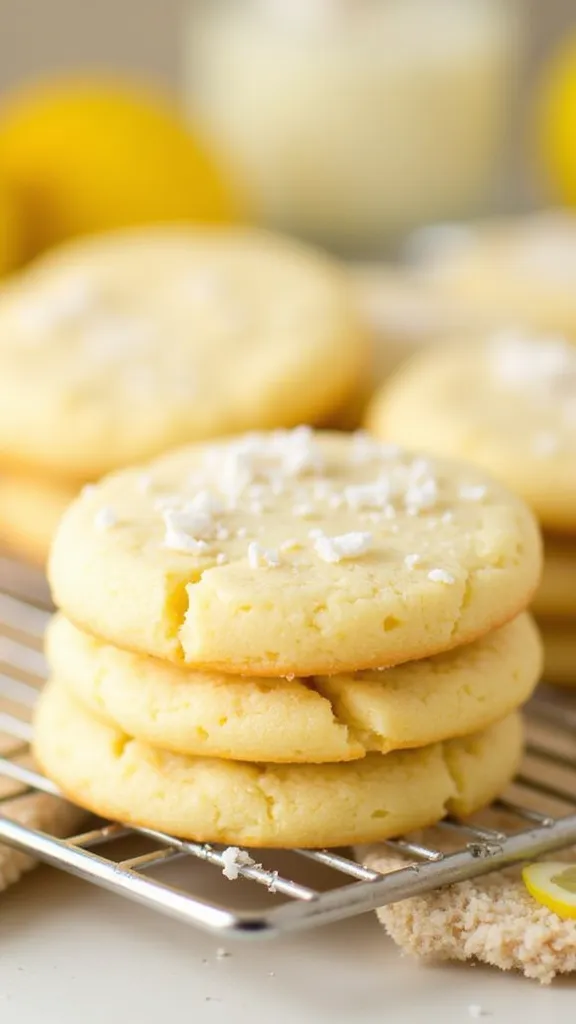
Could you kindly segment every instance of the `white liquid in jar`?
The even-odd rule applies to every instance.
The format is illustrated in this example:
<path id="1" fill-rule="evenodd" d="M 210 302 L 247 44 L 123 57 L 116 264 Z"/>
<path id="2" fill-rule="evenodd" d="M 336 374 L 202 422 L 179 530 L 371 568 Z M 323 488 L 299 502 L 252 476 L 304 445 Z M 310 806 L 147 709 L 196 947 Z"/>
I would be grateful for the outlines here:
<path id="1" fill-rule="evenodd" d="M 507 0 L 265 0 L 209 5 L 204 19 L 192 18 L 189 28 L 186 73 L 189 106 L 243 184 L 258 220 L 343 249 L 369 247 L 420 224 L 443 218 L 467 216 L 481 208 L 491 193 L 506 131 L 516 52 L 515 20 Z"/>

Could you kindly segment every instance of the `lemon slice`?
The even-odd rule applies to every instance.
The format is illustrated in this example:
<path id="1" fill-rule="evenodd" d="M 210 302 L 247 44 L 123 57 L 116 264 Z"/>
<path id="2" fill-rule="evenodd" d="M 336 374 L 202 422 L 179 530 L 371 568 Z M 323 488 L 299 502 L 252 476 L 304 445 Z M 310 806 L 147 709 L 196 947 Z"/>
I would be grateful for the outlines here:
<path id="1" fill-rule="evenodd" d="M 525 885 L 531 895 L 540 903 L 556 913 L 559 917 L 576 919 L 576 864 L 549 861 L 530 864 L 523 869 L 522 876 Z"/>

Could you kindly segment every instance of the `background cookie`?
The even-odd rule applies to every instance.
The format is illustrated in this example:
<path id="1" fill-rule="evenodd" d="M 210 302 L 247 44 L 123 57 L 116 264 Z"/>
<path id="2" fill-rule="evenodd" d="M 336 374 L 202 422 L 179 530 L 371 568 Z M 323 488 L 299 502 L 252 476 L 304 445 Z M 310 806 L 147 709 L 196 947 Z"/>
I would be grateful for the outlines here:
<path id="1" fill-rule="evenodd" d="M 531 215 L 461 226 L 459 231 L 437 232 L 435 246 L 433 230 L 425 235 L 427 241 L 421 264 L 428 273 L 431 285 L 448 301 L 452 299 L 467 308 L 470 314 L 505 323 L 518 324 L 538 329 L 576 334 L 576 298 L 572 284 L 576 271 L 576 216 L 567 210 L 550 210 Z"/>
<path id="2" fill-rule="evenodd" d="M 85 481 L 126 463 L 143 460 L 180 443 L 250 429 L 322 421 L 354 391 L 368 355 L 363 331 L 344 273 L 326 257 L 300 244 L 256 231 L 172 226 L 130 230 L 73 243 L 40 259 L 3 289 L 0 301 L 0 447 L 2 462 L 23 467 L 49 466 L 54 476 Z"/>
<path id="3" fill-rule="evenodd" d="M 98 813 L 123 821 L 146 825 L 200 841 L 255 846 L 297 846 L 320 847 L 389 837 L 437 820 L 449 811 L 462 815 L 490 801 L 514 774 L 521 756 L 522 736 L 520 717 L 514 714 L 479 734 L 418 750 L 369 755 L 361 761 L 332 765 L 298 765 L 278 766 L 179 756 L 156 750 L 89 716 L 57 682 L 51 682 L 43 692 L 36 713 L 35 752 L 44 770 L 70 796 Z"/>
<path id="4" fill-rule="evenodd" d="M 47 559 L 50 545 L 59 522 L 65 510 L 77 493 L 77 488 L 27 476 L 8 475 L 0 472 L 0 542 L 29 560 L 43 566 Z"/>
<path id="5" fill-rule="evenodd" d="M 545 527 L 570 533 L 576 529 L 576 348 L 561 339 L 505 331 L 476 348 L 452 345 L 418 355 L 384 388 L 368 413 L 368 424 L 377 435 L 440 455 L 466 458 L 494 474 L 530 504 Z"/>
<path id="6" fill-rule="evenodd" d="M 52 674 L 96 717 L 147 743 L 178 753 L 243 760 L 278 762 L 329 762 L 362 758 L 367 751 L 386 753 L 396 748 L 417 747 L 479 730 L 496 721 L 527 700 L 539 678 L 542 658 L 538 632 L 527 614 L 471 644 L 423 661 L 413 662 L 382 672 L 367 672 L 341 676 L 265 680 L 186 671 L 168 663 L 118 650 L 76 629 L 61 615 L 52 620 L 47 636 L 47 656 Z"/>
<path id="7" fill-rule="evenodd" d="M 323 674 L 383 666 L 430 655 L 472 640 L 514 617 L 529 601 L 540 575 L 540 537 L 532 515 L 520 500 L 470 466 L 412 456 L 369 439 L 299 431 L 245 436 L 230 442 L 183 449 L 140 470 L 119 472 L 83 494 L 64 515 L 52 552 L 50 574 L 56 604 L 78 625 L 118 646 L 227 672 L 274 676 Z"/>

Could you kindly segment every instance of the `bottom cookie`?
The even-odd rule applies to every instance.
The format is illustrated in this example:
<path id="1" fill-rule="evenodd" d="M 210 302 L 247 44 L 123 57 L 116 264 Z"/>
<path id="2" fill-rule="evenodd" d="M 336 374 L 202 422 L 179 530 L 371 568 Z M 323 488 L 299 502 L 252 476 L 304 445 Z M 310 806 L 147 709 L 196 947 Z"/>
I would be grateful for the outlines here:
<path id="1" fill-rule="evenodd" d="M 568 620 L 552 624 L 548 622 L 541 622 L 541 633 L 544 646 L 544 670 L 543 677 L 544 681 L 556 685 L 576 688 L 576 617 L 573 623 Z"/>
<path id="2" fill-rule="evenodd" d="M 157 829 L 197 841 L 261 847 L 323 847 L 381 840 L 436 822 L 448 813 L 466 815 L 488 803 L 505 787 L 518 768 L 523 746 L 521 717 L 517 712 L 478 734 L 410 751 L 368 755 L 360 761 L 325 765 L 275 765 L 182 756 L 159 750 L 91 717 L 55 680 L 48 684 L 39 700 L 35 721 L 35 755 L 45 771 L 75 803 L 106 817 Z"/>
<path id="3" fill-rule="evenodd" d="M 63 513 L 75 496 L 75 489 L 64 484 L 38 480 L 31 478 L 0 474 L 0 542 L 7 547 L 27 560 L 41 566 L 45 564 L 53 536 Z"/>

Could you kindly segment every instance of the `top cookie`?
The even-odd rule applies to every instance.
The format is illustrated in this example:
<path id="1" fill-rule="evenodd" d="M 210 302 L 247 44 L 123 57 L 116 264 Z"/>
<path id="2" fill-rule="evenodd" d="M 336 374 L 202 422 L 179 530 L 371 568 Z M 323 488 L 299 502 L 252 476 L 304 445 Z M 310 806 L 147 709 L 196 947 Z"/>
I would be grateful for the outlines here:
<path id="1" fill-rule="evenodd" d="M 576 295 L 573 284 L 576 274 L 576 217 L 565 211 L 547 211 L 538 214 L 464 227 L 446 234 L 439 228 L 437 246 L 433 242 L 434 228 L 423 237 L 428 239 L 424 249 L 423 263 L 430 273 L 434 287 L 447 298 L 451 298 L 468 308 L 469 316 L 497 317 L 501 322 L 524 325 L 536 329 L 576 333 Z"/>
<path id="2" fill-rule="evenodd" d="M 76 624 L 118 646 L 225 672 L 270 676 L 324 674 L 387 665 L 424 657 L 471 640 L 515 616 L 529 601 L 540 574 L 540 540 L 535 520 L 523 502 L 470 466 L 414 456 L 361 435 L 316 434 L 301 428 L 187 448 L 153 462 L 147 469 L 122 471 L 84 492 L 64 516 L 53 547 L 50 573 L 55 601 Z"/>
<path id="3" fill-rule="evenodd" d="M 0 447 L 3 462 L 24 466 L 47 465 L 56 476 L 85 480 L 122 465 L 147 459 L 177 444 L 245 430 L 322 421 L 352 393 L 363 372 L 368 346 L 344 275 L 327 258 L 304 246 L 264 233 L 238 229 L 200 229 L 172 226 L 132 230 L 74 243 L 43 258 L 3 288 L 0 297 Z"/>
<path id="4" fill-rule="evenodd" d="M 419 355 L 382 390 L 369 412 L 368 421 L 375 434 L 440 455 L 466 458 L 493 473 L 527 501 L 547 528 L 572 533 L 576 532 L 576 348 L 561 339 L 527 335 L 517 332 L 502 332 L 478 347 L 449 346 Z"/>

